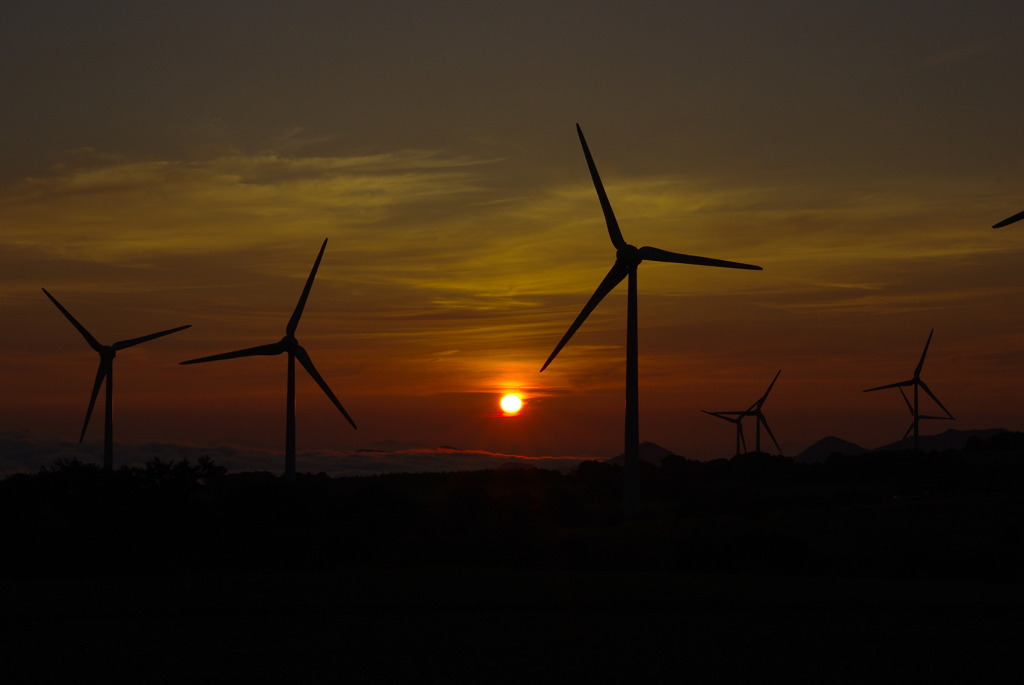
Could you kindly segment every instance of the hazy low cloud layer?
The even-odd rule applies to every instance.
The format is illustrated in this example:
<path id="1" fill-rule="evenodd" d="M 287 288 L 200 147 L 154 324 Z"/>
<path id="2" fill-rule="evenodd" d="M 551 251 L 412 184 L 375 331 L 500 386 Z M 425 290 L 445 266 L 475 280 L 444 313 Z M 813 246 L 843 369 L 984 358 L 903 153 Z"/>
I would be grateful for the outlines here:
<path id="1" fill-rule="evenodd" d="M 585 459 L 569 457 L 532 457 L 450 447 L 405 447 L 389 449 L 370 449 L 347 452 L 324 450 L 298 453 L 297 459 L 298 472 L 323 473 L 333 476 L 357 476 L 405 472 L 414 473 L 482 470 L 500 468 L 540 468 L 569 472 Z M 153 442 L 142 444 L 118 444 L 115 453 L 115 467 L 141 465 L 151 460 L 172 461 L 187 460 L 194 464 L 201 456 L 208 456 L 230 472 L 257 471 L 283 472 L 283 455 L 260 447 L 223 444 L 205 448 L 166 443 Z M 40 468 L 53 466 L 58 460 L 77 460 L 98 465 L 102 463 L 102 446 L 95 442 L 78 443 L 35 437 L 26 432 L 0 431 L 0 475 L 37 472 Z"/>

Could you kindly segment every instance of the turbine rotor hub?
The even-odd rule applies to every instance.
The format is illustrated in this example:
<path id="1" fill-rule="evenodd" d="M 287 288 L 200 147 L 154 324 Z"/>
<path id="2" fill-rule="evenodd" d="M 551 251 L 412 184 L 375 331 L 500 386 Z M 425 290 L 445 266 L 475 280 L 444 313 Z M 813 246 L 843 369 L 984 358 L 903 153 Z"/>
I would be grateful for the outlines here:
<path id="1" fill-rule="evenodd" d="M 617 249 L 617 261 L 629 267 L 635 266 L 642 262 L 642 258 L 640 255 L 639 249 L 634 246 L 629 244 L 625 244 Z"/>

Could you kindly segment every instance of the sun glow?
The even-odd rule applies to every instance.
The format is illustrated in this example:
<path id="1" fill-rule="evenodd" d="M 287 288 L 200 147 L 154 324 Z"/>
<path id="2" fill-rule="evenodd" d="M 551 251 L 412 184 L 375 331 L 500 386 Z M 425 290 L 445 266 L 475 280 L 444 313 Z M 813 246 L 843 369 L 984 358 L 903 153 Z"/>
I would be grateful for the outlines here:
<path id="1" fill-rule="evenodd" d="M 521 397 L 515 394 L 507 394 L 502 397 L 499 404 L 503 412 L 507 415 L 514 415 L 519 413 L 522 408 L 523 404 Z"/>

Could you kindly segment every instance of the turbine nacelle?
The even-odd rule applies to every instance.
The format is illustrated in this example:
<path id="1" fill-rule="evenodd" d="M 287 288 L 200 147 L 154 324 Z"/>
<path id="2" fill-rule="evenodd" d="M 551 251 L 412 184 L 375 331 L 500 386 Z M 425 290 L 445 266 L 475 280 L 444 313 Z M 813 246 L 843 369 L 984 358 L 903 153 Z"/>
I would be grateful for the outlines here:
<path id="1" fill-rule="evenodd" d="M 617 247 L 616 252 L 616 263 L 627 268 L 634 268 L 640 264 L 643 260 L 642 254 L 640 249 L 630 244 L 626 243 Z"/>

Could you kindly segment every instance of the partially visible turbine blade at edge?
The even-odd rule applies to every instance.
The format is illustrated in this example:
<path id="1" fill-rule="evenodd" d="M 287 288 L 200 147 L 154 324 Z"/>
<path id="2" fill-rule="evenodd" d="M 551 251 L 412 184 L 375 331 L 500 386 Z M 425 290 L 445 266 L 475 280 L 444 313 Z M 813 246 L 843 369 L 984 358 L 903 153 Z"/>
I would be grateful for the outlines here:
<path id="1" fill-rule="evenodd" d="M 184 365 L 208 362 L 243 357 L 265 355 L 276 355 L 285 352 L 286 348 L 282 342 L 273 343 L 239 350 L 179 362 L 179 364 Z"/>
<path id="2" fill-rule="evenodd" d="M 738 269 L 755 270 L 763 270 L 760 266 L 730 261 L 676 253 L 649 246 L 644 246 L 638 249 L 640 257 L 645 260 L 652 261 L 676 263 Z"/>
<path id="3" fill-rule="evenodd" d="M 997 223 L 992 226 L 992 228 L 1000 228 L 1005 226 L 1016 222 L 1024 218 L 1024 211 L 1022 211 Z"/>
<path id="4" fill-rule="evenodd" d="M 629 273 L 628 268 L 616 262 L 596 290 L 547 359 L 539 371 L 543 372 L 567 343 L 572 336 L 602 299 L 622 281 Z"/>

